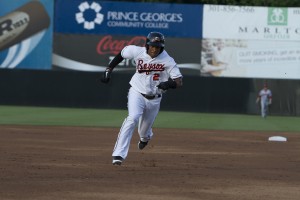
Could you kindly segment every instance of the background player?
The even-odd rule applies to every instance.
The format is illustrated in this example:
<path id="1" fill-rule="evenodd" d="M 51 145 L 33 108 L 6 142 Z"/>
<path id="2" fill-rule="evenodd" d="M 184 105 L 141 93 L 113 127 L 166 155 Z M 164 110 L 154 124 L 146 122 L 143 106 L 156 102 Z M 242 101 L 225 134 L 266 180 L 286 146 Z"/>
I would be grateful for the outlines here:
<path id="1" fill-rule="evenodd" d="M 259 103 L 260 100 L 261 104 L 261 116 L 264 118 L 266 118 L 267 115 L 269 110 L 269 105 L 273 104 L 272 103 L 272 93 L 270 89 L 268 89 L 267 85 L 265 82 L 263 89 L 261 90 L 260 91 L 257 98 L 256 103 Z"/>
<path id="2" fill-rule="evenodd" d="M 182 75 L 173 58 L 172 59 L 164 49 L 165 45 L 165 39 L 163 34 L 158 32 L 150 32 L 147 37 L 145 47 L 131 45 L 124 47 L 121 51 L 110 63 L 100 80 L 104 83 L 108 83 L 111 77 L 112 70 L 125 58 L 128 59 L 134 59 L 136 66 L 136 71 L 130 81 L 130 87 L 128 95 L 128 116 L 124 121 L 121 128 L 112 154 L 113 158 L 112 165 L 121 165 L 126 158 L 128 154 L 131 139 L 135 128 L 138 122 L 138 131 L 140 139 L 138 143 L 138 147 L 141 151 L 146 146 L 153 135 L 152 126 L 159 111 L 162 94 L 169 89 L 174 89 L 182 86 Z"/>

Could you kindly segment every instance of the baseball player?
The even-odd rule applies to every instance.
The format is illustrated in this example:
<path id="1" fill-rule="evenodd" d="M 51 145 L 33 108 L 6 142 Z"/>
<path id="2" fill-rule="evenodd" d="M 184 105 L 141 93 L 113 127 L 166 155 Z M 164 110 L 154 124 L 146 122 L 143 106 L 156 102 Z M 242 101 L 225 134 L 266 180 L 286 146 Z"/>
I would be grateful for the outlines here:
<path id="1" fill-rule="evenodd" d="M 265 82 L 264 87 L 262 90 L 261 89 L 256 100 L 256 103 L 259 103 L 260 100 L 261 106 L 261 115 L 263 118 L 267 118 L 266 117 L 268 113 L 269 104 L 270 106 L 272 103 L 272 93 L 270 89 L 268 89 L 267 85 Z"/>
<path id="2" fill-rule="evenodd" d="M 150 32 L 147 37 L 145 47 L 143 47 L 132 45 L 125 46 L 115 58 L 110 62 L 101 79 L 102 83 L 108 83 L 111 78 L 112 71 L 124 58 L 129 59 L 134 59 L 136 66 L 136 71 L 130 81 L 130 88 L 128 94 L 128 115 L 125 119 L 120 129 L 112 154 L 113 159 L 112 162 L 113 165 L 121 165 L 126 158 L 128 154 L 131 138 L 137 124 L 138 124 L 138 131 L 140 139 L 138 143 L 138 149 L 144 149 L 153 135 L 152 126 L 160 108 L 160 103 L 164 92 L 170 89 L 174 89 L 182 86 L 182 75 L 174 59 L 164 50 L 165 44 L 165 39 L 163 34 L 158 32 Z"/>

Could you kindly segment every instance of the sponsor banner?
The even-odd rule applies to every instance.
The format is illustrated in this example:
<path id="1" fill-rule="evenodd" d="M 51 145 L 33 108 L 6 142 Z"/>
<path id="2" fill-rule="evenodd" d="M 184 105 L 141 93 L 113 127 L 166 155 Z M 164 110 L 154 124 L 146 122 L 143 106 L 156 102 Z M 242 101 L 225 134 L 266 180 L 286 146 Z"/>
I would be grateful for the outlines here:
<path id="1" fill-rule="evenodd" d="M 93 1 L 75 0 L 70 1 L 62 0 L 56 0 L 55 5 L 55 24 L 54 31 L 58 33 L 85 34 L 101 34 L 132 35 L 147 35 L 151 30 L 159 31 L 170 37 L 177 37 L 198 38 L 202 38 L 202 19 L 203 5 L 172 4 L 162 3 L 149 3 L 127 2 L 105 2 L 97 0 Z"/>
<path id="2" fill-rule="evenodd" d="M 108 35 L 69 35 L 54 33 L 55 38 L 53 60 L 54 69 L 63 69 L 85 71 L 104 71 L 112 59 L 127 45 L 131 45 L 144 46 L 146 40 L 145 36 Z M 201 40 L 197 39 L 179 38 L 166 38 L 166 50 L 175 60 L 180 68 L 193 71 L 199 74 L 200 64 Z M 135 64 L 133 60 L 125 59 L 114 70 L 127 71 L 135 71 Z"/>
<path id="3" fill-rule="evenodd" d="M 203 37 L 201 59 L 201 76 L 243 77 L 258 78 L 300 79 L 300 25 L 299 21 L 300 13 L 300 8 L 253 7 L 247 6 L 232 6 L 204 5 L 203 28 Z"/>
<path id="4" fill-rule="evenodd" d="M 222 39 L 203 39 L 202 43 L 201 66 L 201 76 L 208 76 L 231 77 L 267 78 L 290 79 L 300 79 L 300 41 L 275 41 L 264 40 L 266 41 L 258 40 Z"/>
<path id="5" fill-rule="evenodd" d="M 0 68 L 7 68 L 12 69 L 12 68 L 35 69 L 51 69 L 52 62 L 51 58 L 52 52 L 52 33 L 53 5 L 53 0 L 42 0 L 38 1 L 22 0 L 16 1 L 1 1 L 0 4 L 1 9 L 0 10 Z"/>
<path id="6" fill-rule="evenodd" d="M 300 41 L 300 25 L 299 21 L 300 15 L 300 8 L 291 8 L 261 7 L 239 6 L 208 5 L 205 4 L 203 14 L 203 38 L 239 39 L 252 40 L 273 40 L 296 41 Z"/>

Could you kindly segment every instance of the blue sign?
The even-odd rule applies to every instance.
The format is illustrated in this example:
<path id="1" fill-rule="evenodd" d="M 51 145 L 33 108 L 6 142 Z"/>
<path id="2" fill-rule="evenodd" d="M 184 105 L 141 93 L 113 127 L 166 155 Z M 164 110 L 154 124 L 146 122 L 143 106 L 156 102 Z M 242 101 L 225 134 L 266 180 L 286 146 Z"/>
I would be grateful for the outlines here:
<path id="1" fill-rule="evenodd" d="M 159 31 L 169 37 L 202 38 L 202 21 L 203 5 L 172 4 L 162 3 L 148 3 L 126 2 L 110 2 L 94 1 L 74 0 L 70 1 L 62 0 L 57 0 L 55 6 L 55 24 L 54 31 L 60 33 L 83 34 L 96 34 L 135 35 L 145 35 L 152 31 Z"/>

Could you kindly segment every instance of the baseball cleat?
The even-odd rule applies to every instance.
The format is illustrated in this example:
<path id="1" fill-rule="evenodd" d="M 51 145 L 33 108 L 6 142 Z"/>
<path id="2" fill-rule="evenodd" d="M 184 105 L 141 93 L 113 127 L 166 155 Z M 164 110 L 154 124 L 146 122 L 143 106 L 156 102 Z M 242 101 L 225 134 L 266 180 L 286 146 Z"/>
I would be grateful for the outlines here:
<path id="1" fill-rule="evenodd" d="M 143 149 L 147 146 L 148 142 L 149 141 L 145 142 L 144 142 L 140 140 L 138 144 L 138 149 L 142 150 Z"/>
<path id="2" fill-rule="evenodd" d="M 119 165 L 120 166 L 121 165 L 123 160 L 125 160 L 120 156 L 113 156 L 113 159 L 112 164 L 115 165 Z"/>

